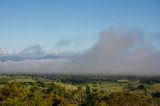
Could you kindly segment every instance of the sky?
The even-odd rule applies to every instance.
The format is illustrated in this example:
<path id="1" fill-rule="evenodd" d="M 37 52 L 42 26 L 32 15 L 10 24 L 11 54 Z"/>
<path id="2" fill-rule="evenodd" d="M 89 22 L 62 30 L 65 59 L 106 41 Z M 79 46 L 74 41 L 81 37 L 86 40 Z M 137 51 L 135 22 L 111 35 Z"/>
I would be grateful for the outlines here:
<path id="1" fill-rule="evenodd" d="M 159 21 L 160 19 L 160 0 L 132 0 L 134 1 L 128 0 L 46 0 L 48 1 L 40 0 L 0 0 L 0 48 L 7 50 L 15 51 L 20 51 L 29 46 L 34 45 L 41 45 L 44 50 L 49 51 L 82 51 L 87 49 L 93 46 L 96 42 L 98 38 L 98 33 L 104 30 L 112 28 L 119 26 L 125 26 L 128 28 L 138 28 L 146 31 L 149 33 L 155 33 L 159 31 L 160 27 Z M 62 42 L 62 44 L 59 43 Z"/>
<path id="2" fill-rule="evenodd" d="M 35 72 L 76 73 L 96 73 L 119 74 L 133 74 L 156 75 L 160 75 L 160 11 L 160 0 L 46 0 L 48 1 L 40 0 L 0 0 L 0 72 Z"/>

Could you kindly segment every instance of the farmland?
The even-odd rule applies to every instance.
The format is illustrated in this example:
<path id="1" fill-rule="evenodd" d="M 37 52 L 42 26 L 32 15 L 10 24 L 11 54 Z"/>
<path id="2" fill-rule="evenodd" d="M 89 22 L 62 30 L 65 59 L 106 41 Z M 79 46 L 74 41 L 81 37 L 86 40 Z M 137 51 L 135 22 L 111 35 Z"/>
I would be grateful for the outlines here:
<path id="1" fill-rule="evenodd" d="M 35 105 L 44 106 L 60 105 L 65 106 L 87 106 L 86 104 L 91 103 L 89 102 L 93 103 L 90 105 L 101 106 L 117 106 L 117 104 L 113 104 L 114 98 L 113 100 L 110 98 L 116 96 L 118 100 L 118 98 L 123 98 L 118 96 L 123 96 L 123 97 L 127 95 L 131 100 L 127 100 L 132 102 L 132 96 L 137 96 L 137 98 L 140 98 L 139 101 L 134 101 L 143 106 L 147 105 L 148 103 L 148 106 L 156 105 L 158 106 L 160 102 L 159 100 L 160 98 L 160 92 L 159 94 L 160 88 L 159 77 L 155 76 L 151 77 L 139 76 L 134 76 L 130 77 L 126 76 L 98 76 L 94 75 L 90 76 L 82 75 L 58 75 L 54 74 L 50 75 L 34 75 L 16 74 L 12 75 L 8 74 L 2 74 L 0 77 L 0 98 L 1 102 L 0 102 L 2 106 L 18 106 L 22 105 L 27 106 L 37 106 Z M 141 99 L 146 101 L 146 103 L 141 104 Z M 88 97 L 93 100 L 88 101 Z M 128 102 L 126 101 L 122 101 L 121 99 L 121 102 Z M 75 76 L 77 79 L 74 80 Z M 129 102 L 125 104 L 129 104 Z M 121 106 L 120 104 L 119 102 L 119 106 Z M 134 105 L 132 106 L 136 106 L 138 105 Z"/>

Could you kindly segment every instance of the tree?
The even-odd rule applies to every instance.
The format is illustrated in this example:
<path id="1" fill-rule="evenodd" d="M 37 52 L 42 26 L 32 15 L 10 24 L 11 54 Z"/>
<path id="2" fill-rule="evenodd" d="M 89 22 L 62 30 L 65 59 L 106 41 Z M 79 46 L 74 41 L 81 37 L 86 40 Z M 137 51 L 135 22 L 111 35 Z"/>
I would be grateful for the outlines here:
<path id="1" fill-rule="evenodd" d="M 106 99 L 105 100 L 109 106 L 158 106 L 157 102 L 153 99 L 147 96 L 141 94 L 133 93 L 118 92 L 114 92 L 116 93 L 113 93 Z"/>
<path id="2" fill-rule="evenodd" d="M 92 89 L 92 91 L 91 91 L 89 86 L 86 87 L 85 99 L 81 106 L 98 106 L 99 100 L 97 89 Z"/>

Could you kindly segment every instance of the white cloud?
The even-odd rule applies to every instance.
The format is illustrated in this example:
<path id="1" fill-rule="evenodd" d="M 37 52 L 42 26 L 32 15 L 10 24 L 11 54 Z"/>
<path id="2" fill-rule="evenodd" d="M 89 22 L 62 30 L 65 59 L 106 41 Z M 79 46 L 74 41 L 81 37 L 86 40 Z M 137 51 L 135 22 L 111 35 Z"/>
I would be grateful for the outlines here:
<path id="1" fill-rule="evenodd" d="M 80 54 L 76 56 L 73 58 L 54 60 L 31 60 L 19 61 L 15 62 L 13 61 L 1 62 L 0 65 L 0 71 L 9 72 L 31 72 L 44 73 L 48 72 L 65 73 L 84 73 L 113 74 L 137 74 L 156 75 L 160 75 L 160 50 L 155 49 L 151 42 L 146 41 L 145 36 L 143 32 L 139 30 L 128 30 L 124 28 L 116 28 L 107 31 L 103 31 L 100 35 L 100 39 L 99 40 L 92 48 L 88 50 L 84 53 L 80 55 Z"/>

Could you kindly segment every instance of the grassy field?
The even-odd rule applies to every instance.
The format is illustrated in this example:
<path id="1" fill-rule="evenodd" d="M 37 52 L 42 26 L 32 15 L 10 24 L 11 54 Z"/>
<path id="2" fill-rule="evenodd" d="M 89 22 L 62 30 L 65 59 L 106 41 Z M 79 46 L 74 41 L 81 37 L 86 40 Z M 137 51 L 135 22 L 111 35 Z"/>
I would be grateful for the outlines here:
<path id="1" fill-rule="evenodd" d="M 91 89 L 97 89 L 99 91 L 104 91 L 109 93 L 116 92 L 121 92 L 125 90 L 124 87 L 125 89 L 126 84 L 123 84 L 121 85 L 115 82 L 103 82 L 105 83 L 98 84 L 94 84 L 90 83 L 86 84 L 79 84 L 75 85 L 63 83 L 56 83 L 56 84 L 61 86 L 65 88 L 67 89 L 65 90 L 77 90 L 78 88 L 79 87 L 80 87 L 85 90 L 85 89 L 87 85 L 90 86 Z M 160 83 L 155 83 L 152 85 L 148 85 L 148 90 L 151 92 L 156 92 L 160 91 Z"/>
<path id="2" fill-rule="evenodd" d="M 18 77 L 18 79 L 14 79 L 9 81 L 10 82 L 36 82 L 36 81 L 30 78 L 26 79 L 28 78 L 19 79 Z"/>
<path id="3" fill-rule="evenodd" d="M 75 90 L 79 87 L 78 86 L 70 84 L 63 83 L 59 82 L 55 82 L 54 84 L 59 85 L 65 88 L 67 89 L 65 90 Z"/>
<path id="4" fill-rule="evenodd" d="M 125 90 L 124 88 L 126 87 L 127 83 L 124 83 L 120 85 L 118 82 L 114 82 L 102 81 L 98 83 L 94 83 L 78 84 L 72 84 L 60 82 L 58 82 L 50 80 L 47 79 L 47 80 L 43 78 L 39 78 L 40 81 L 44 81 L 45 84 L 50 84 L 54 82 L 55 84 L 63 87 L 67 90 L 71 90 L 71 91 L 79 89 L 77 88 L 80 87 L 85 90 L 86 88 L 86 86 L 90 86 L 91 89 L 97 89 L 99 91 L 103 91 L 112 93 L 113 92 L 120 92 Z M 37 81 L 30 76 L 17 76 L 13 77 L 5 76 L 0 76 L 1 79 L 7 79 L 9 83 L 14 82 L 23 82 L 21 83 L 29 82 L 33 83 Z M 146 85 L 148 86 L 148 90 L 151 92 L 156 92 L 160 91 L 160 83 L 155 83 L 152 85 Z M 26 86 L 29 88 L 30 88 L 33 86 L 31 85 Z M 3 87 L 3 85 L 0 85 L 0 87 Z"/>
<path id="5" fill-rule="evenodd" d="M 110 82 L 99 84 L 94 84 L 90 83 L 86 84 L 79 84 L 75 85 L 63 83 L 57 83 L 56 81 L 56 84 L 66 88 L 68 90 L 77 90 L 78 88 L 79 87 L 80 87 L 85 90 L 86 86 L 86 85 L 90 86 L 91 89 L 97 89 L 99 91 L 104 90 L 102 91 L 111 92 L 116 92 L 123 91 L 124 90 L 122 85 L 121 87 L 119 84 L 115 83 L 108 83 Z"/>
<path id="6" fill-rule="evenodd" d="M 154 83 L 154 84 L 149 87 L 151 88 L 149 88 L 151 92 L 156 92 L 160 91 L 160 83 Z"/>

